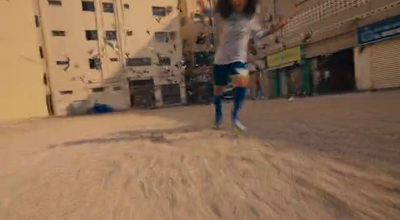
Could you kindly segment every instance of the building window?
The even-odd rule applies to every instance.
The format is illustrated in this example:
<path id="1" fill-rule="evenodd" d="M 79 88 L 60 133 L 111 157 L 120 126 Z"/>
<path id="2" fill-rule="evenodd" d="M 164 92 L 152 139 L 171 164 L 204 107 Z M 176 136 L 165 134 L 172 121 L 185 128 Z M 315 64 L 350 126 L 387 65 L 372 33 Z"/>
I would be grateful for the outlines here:
<path id="1" fill-rule="evenodd" d="M 54 6 L 62 6 L 62 4 L 61 0 L 48 0 L 49 5 Z"/>
<path id="2" fill-rule="evenodd" d="M 35 25 L 36 27 L 40 27 L 40 23 L 39 16 L 37 15 L 35 15 Z"/>
<path id="3" fill-rule="evenodd" d="M 73 91 L 71 90 L 63 90 L 65 91 L 60 91 L 58 92 L 62 95 L 69 95 L 73 94 Z"/>
<path id="4" fill-rule="evenodd" d="M 175 40 L 177 36 L 177 32 L 173 31 L 171 32 L 169 32 L 169 36 L 171 40 Z"/>
<path id="5" fill-rule="evenodd" d="M 98 40 L 98 35 L 97 30 L 86 30 L 85 32 L 86 38 L 88 41 L 93 40 Z"/>
<path id="6" fill-rule="evenodd" d="M 102 3 L 103 8 L 103 12 L 110 13 L 114 13 L 114 8 L 113 3 Z"/>
<path id="7" fill-rule="evenodd" d="M 89 68 L 91 69 L 100 70 L 101 68 L 101 62 L 99 58 L 93 58 L 89 59 Z"/>
<path id="8" fill-rule="evenodd" d="M 211 66 L 213 62 L 214 58 L 214 52 L 210 52 L 203 51 L 199 52 L 196 52 L 194 53 L 195 63 L 196 66 Z"/>
<path id="9" fill-rule="evenodd" d="M 159 60 L 159 64 L 157 65 L 164 66 L 170 66 L 171 64 L 171 59 L 168 57 L 160 57 Z"/>
<path id="10" fill-rule="evenodd" d="M 44 58 L 44 54 L 42 46 L 39 46 L 40 59 L 41 57 L 43 59 Z"/>
<path id="11" fill-rule="evenodd" d="M 117 32 L 115 31 L 106 31 L 106 40 L 117 40 Z"/>
<path id="12" fill-rule="evenodd" d="M 53 30 L 52 33 L 53 36 L 62 37 L 62 36 L 66 36 L 66 35 L 65 31 L 55 30 Z"/>
<path id="13" fill-rule="evenodd" d="M 93 1 L 82 1 L 82 7 L 83 11 L 95 11 L 95 6 Z"/>
<path id="14" fill-rule="evenodd" d="M 124 8 L 126 9 L 130 9 L 130 5 L 128 4 L 124 4 Z"/>
<path id="15" fill-rule="evenodd" d="M 169 33 L 167 32 L 155 32 L 155 38 L 157 42 L 169 42 Z"/>
<path id="16" fill-rule="evenodd" d="M 118 58 L 110 58 L 110 61 L 113 62 L 118 62 Z"/>
<path id="17" fill-rule="evenodd" d="M 114 86 L 113 89 L 113 91 L 118 91 L 122 90 L 122 87 L 120 86 Z"/>
<path id="18" fill-rule="evenodd" d="M 152 8 L 152 12 L 153 16 L 164 17 L 167 15 L 167 11 L 165 7 L 157 7 L 153 6 Z"/>
<path id="19" fill-rule="evenodd" d="M 129 66 L 148 66 L 152 65 L 152 63 L 151 58 L 128 58 L 126 61 L 126 65 Z"/>
<path id="20" fill-rule="evenodd" d="M 56 61 L 56 64 L 59 65 L 69 65 L 69 61 L 67 60 L 65 61 Z"/>
<path id="21" fill-rule="evenodd" d="M 95 88 L 92 88 L 92 92 L 95 93 L 104 92 L 104 87 L 99 87 Z"/>

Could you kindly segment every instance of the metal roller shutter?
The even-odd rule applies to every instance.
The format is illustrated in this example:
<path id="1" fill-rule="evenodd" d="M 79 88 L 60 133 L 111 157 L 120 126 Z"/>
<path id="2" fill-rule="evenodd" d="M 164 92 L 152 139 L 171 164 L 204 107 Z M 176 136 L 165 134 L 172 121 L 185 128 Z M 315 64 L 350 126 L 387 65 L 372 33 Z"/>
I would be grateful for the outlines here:
<path id="1" fill-rule="evenodd" d="M 153 79 L 147 79 L 145 80 L 135 80 L 129 81 L 130 94 L 132 107 L 139 108 L 151 108 L 155 107 L 154 85 L 154 83 Z"/>
<path id="2" fill-rule="evenodd" d="M 395 38 L 397 39 L 388 40 L 378 43 L 372 46 L 371 57 L 371 74 L 372 84 L 373 88 L 379 89 L 400 87 L 400 38 Z"/>
<path id="3" fill-rule="evenodd" d="M 169 105 L 180 104 L 181 102 L 181 94 L 180 85 L 178 84 L 168 84 L 166 85 L 162 85 L 162 91 L 163 105 L 165 106 Z"/>

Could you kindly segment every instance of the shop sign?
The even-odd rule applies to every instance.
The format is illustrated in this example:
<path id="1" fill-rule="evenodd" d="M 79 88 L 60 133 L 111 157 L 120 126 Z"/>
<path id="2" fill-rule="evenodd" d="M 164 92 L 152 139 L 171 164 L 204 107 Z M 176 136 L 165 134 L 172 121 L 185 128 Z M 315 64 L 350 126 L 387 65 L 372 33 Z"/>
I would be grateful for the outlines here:
<path id="1" fill-rule="evenodd" d="M 369 25 L 362 27 L 357 29 L 358 43 L 359 44 L 361 45 L 373 43 L 375 42 L 384 40 L 398 36 L 400 36 L 400 16 L 399 16 L 388 19 Z"/>
<path id="2" fill-rule="evenodd" d="M 269 56 L 267 57 L 268 67 L 274 67 L 279 66 L 292 62 L 300 61 L 301 59 L 301 50 L 300 46 L 298 46 L 280 52 Z"/>

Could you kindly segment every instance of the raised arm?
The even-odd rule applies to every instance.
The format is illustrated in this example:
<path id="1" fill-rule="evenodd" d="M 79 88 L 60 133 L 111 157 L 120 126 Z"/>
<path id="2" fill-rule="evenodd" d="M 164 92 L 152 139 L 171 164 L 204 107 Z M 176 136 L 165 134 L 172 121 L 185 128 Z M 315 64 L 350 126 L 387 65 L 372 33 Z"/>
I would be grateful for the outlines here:
<path id="1" fill-rule="evenodd" d="M 268 36 L 277 32 L 283 28 L 283 27 L 287 25 L 288 22 L 287 19 L 281 19 L 279 23 L 280 24 L 272 25 L 270 29 L 266 30 L 261 30 L 256 32 L 255 37 L 255 38 L 260 39 L 264 37 Z"/>

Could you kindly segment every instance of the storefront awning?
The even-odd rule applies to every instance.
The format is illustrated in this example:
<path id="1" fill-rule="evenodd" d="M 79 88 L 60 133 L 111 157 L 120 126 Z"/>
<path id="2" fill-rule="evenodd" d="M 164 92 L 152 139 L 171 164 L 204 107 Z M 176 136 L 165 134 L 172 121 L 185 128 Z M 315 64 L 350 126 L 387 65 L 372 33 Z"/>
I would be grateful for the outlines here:
<path id="1" fill-rule="evenodd" d="M 268 66 L 275 68 L 284 65 L 301 60 L 301 47 L 299 46 L 297 46 L 292 48 L 284 50 L 280 52 L 267 56 L 267 60 Z"/>
<path id="2" fill-rule="evenodd" d="M 283 68 L 291 66 L 292 66 L 297 62 L 289 62 L 291 63 L 287 63 L 279 66 L 272 67 L 267 69 L 267 71 L 270 71 Z"/>

